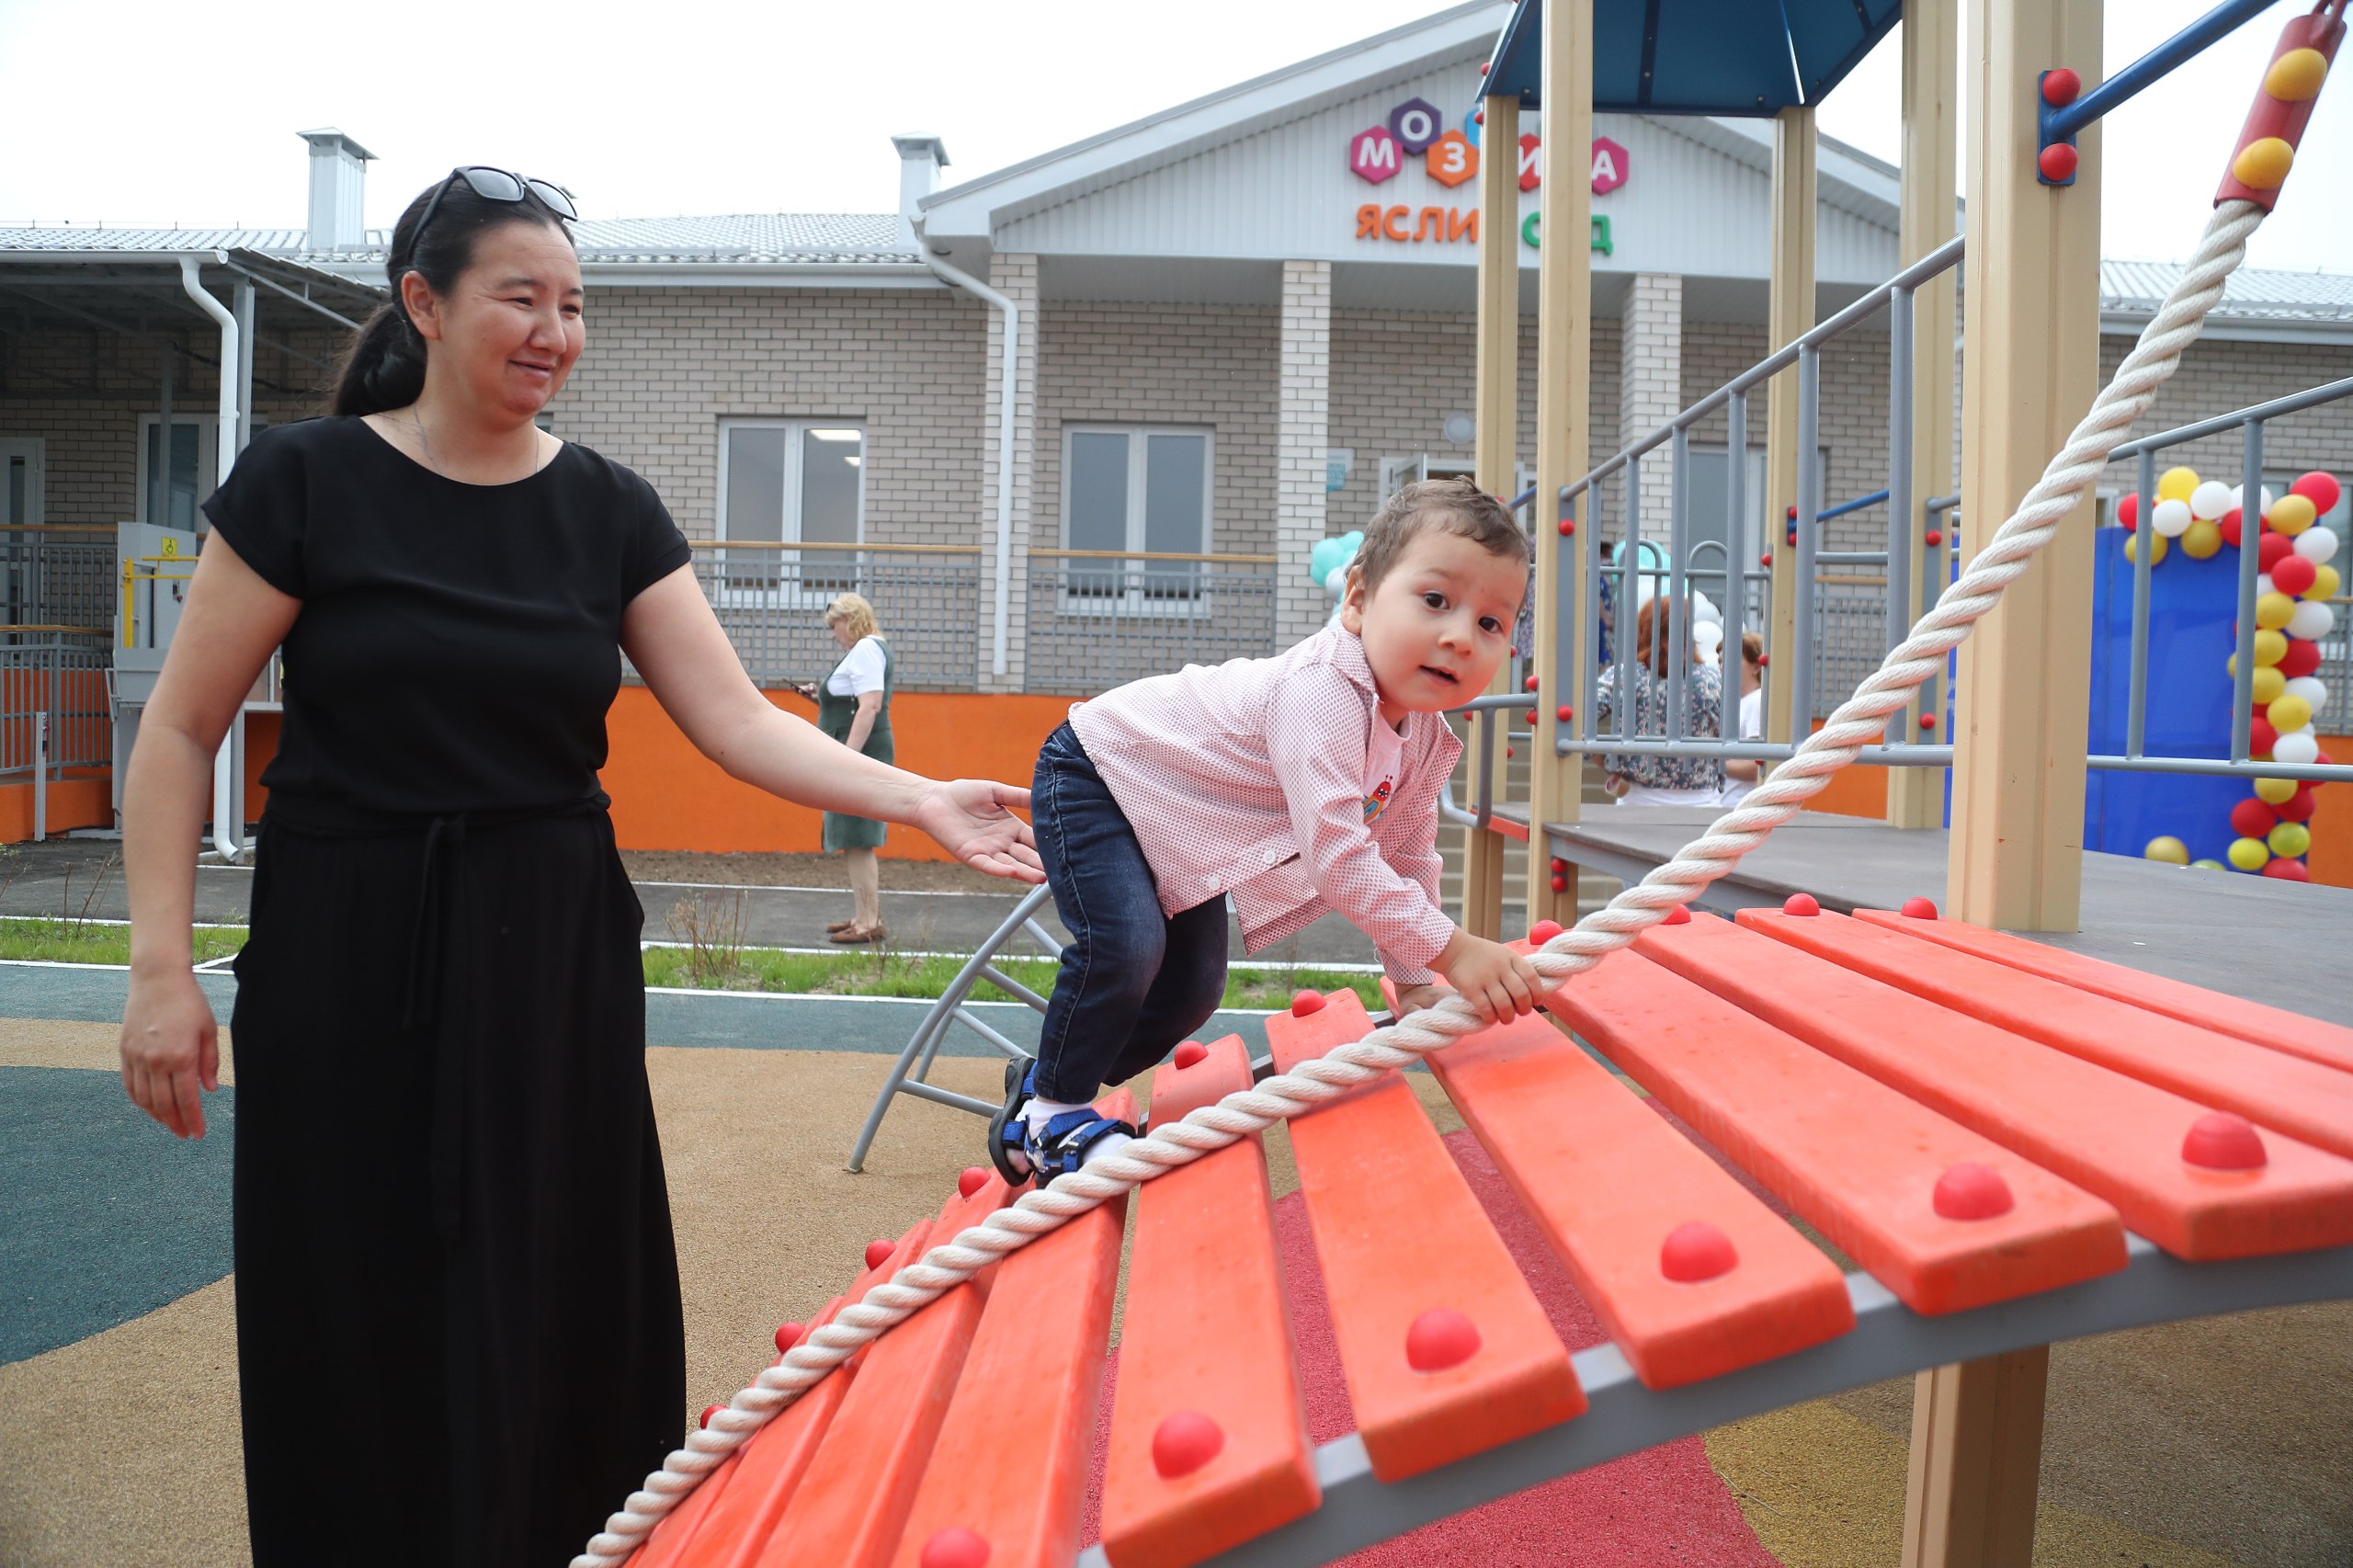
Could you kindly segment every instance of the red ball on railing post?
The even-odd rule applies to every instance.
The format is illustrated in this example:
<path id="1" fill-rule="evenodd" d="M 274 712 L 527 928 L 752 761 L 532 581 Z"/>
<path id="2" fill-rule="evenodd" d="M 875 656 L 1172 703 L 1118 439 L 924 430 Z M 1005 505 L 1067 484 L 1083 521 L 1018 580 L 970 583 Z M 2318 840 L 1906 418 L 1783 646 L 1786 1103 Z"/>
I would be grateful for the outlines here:
<path id="1" fill-rule="evenodd" d="M 2044 101 L 2052 107 L 2063 107 L 2074 101 L 2081 94 L 2082 85 L 2080 74 L 2072 68 L 2061 67 L 2044 74 L 2040 89 Z"/>
<path id="2" fill-rule="evenodd" d="M 2055 142 L 2041 150 L 2036 164 L 2043 178 L 2054 184 L 2064 183 L 2074 176 L 2078 167 L 2079 154 L 2075 147 L 2064 142 Z"/>
<path id="3" fill-rule="evenodd" d="M 1562 518 L 1558 527 L 1558 533 L 1563 537 L 1573 536 L 1575 529 L 1574 520 L 1571 518 Z"/>

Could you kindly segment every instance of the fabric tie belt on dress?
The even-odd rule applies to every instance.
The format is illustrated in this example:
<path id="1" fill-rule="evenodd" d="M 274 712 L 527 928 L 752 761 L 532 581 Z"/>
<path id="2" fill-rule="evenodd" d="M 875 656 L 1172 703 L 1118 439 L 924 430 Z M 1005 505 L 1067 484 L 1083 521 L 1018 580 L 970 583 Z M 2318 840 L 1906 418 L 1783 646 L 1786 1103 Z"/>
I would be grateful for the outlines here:
<path id="1" fill-rule="evenodd" d="M 404 990 L 402 1029 L 426 1029 L 433 1035 L 433 1099 L 426 1153 L 434 1231 L 446 1241 L 456 1241 L 461 1232 L 460 1195 L 463 1161 L 465 1062 L 438 1023 L 442 954 L 454 879 L 445 873 L 444 860 L 461 855 L 472 835 L 532 822 L 605 815 L 610 800 L 601 792 L 582 800 L 547 807 L 422 815 L 381 812 L 345 804 L 273 795 L 263 822 L 311 837 L 344 840 L 421 836 L 422 856 Z"/>

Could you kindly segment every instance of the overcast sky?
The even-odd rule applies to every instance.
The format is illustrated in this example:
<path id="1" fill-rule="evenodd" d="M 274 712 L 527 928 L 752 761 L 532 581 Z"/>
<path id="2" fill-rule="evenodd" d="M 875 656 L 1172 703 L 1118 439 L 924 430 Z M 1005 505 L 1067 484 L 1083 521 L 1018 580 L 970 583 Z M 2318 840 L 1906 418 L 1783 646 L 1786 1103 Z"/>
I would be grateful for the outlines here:
<path id="1" fill-rule="evenodd" d="M 675 0 L 549 8 L 332 6 L 267 0 L 208 10 L 159 0 L 0 0 L 0 222 L 299 228 L 305 221 L 307 154 L 295 131 L 336 124 L 380 157 L 369 169 L 367 222 L 387 226 L 416 189 L 458 163 L 494 163 L 566 184 L 590 216 L 891 210 L 897 199 L 892 132 L 934 132 L 948 143 L 953 183 L 1431 13 L 1431 0 L 1189 0 L 1177 7 L 1031 0 L 993 6 L 917 0 L 866 5 Z M 2178 258 L 2191 247 L 2279 25 L 2303 6 L 2286 0 L 2109 120 L 2103 251 L 2111 257 Z M 2353 273 L 2353 86 L 2324 95 L 2281 210 L 2252 242 L 2250 266 Z M 1900 38 L 1893 36 L 1823 106 L 1822 130 L 1893 162 L 1898 153 Z M 2118 68 L 2211 6 L 2212 0 L 2124 0 L 2108 7 L 2107 67 Z"/>

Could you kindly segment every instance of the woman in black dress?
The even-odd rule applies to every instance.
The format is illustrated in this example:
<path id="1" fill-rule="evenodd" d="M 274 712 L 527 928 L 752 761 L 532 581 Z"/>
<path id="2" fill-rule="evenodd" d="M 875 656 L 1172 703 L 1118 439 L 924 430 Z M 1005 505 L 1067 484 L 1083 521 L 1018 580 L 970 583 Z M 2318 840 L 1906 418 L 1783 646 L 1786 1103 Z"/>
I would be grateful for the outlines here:
<path id="1" fill-rule="evenodd" d="M 643 479 L 533 424 L 583 350 L 583 293 L 561 188 L 490 169 L 464 169 L 417 198 L 394 229 L 388 272 L 398 296 L 362 329 L 326 417 L 266 431 L 205 506 L 213 527 L 129 771 L 124 815 L 134 960 L 121 1048 L 127 1092 L 179 1136 L 200 1136 L 218 1062 L 211 1014 L 188 969 L 193 868 L 214 750 L 271 649 L 284 644 L 287 694 L 233 1017 L 239 1067 L 234 1187 L 238 1333 L 250 1529 L 257 1566 L 431 1562 L 495 1568 L 558 1568 L 680 1440 L 685 1398 L 681 1313 L 669 1213 L 644 1065 L 640 906 L 621 869 L 597 778 L 623 651 L 694 744 L 735 777 L 806 805 L 917 825 L 980 869 L 1039 881 L 1017 789 L 983 781 L 938 784 L 849 752 L 767 702 L 747 679 L 689 570 L 688 544 Z"/>

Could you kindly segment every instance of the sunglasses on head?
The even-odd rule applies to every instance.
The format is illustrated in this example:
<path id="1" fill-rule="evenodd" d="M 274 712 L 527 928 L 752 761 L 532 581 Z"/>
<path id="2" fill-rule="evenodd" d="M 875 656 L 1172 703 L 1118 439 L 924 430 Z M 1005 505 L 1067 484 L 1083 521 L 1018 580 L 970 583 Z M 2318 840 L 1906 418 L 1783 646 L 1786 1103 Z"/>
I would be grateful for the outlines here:
<path id="1" fill-rule="evenodd" d="M 462 178 L 475 194 L 484 199 L 504 202 L 523 202 L 529 194 L 563 220 L 576 220 L 578 215 L 570 193 L 558 185 L 486 165 L 471 165 L 457 168 L 439 185 L 414 233 L 420 237 L 431 222 L 452 181 Z"/>

